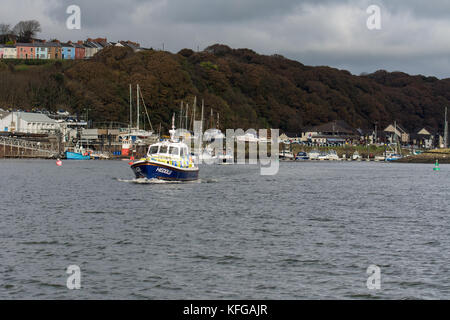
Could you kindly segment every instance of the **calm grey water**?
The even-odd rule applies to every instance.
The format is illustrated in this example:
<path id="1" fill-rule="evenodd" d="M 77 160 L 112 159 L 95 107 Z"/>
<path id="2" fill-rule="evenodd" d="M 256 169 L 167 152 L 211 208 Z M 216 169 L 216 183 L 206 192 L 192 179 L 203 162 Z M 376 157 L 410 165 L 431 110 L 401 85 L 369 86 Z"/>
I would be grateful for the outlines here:
<path id="1" fill-rule="evenodd" d="M 164 184 L 138 184 L 132 182 L 132 172 L 126 162 L 102 161 L 66 162 L 58 168 L 53 161 L 34 161 L 1 160 L 0 165 L 1 186 L 0 191 L 0 298 L 7 299 L 312 299 L 433 299 L 450 298 L 450 166 L 442 165 L 442 172 L 432 172 L 433 165 L 368 163 L 282 163 L 277 176 L 260 176 L 258 167 L 240 166 L 203 166 L 200 183 Z M 368 291 L 366 270 L 371 263 L 381 267 L 381 290 Z M 80 265 L 81 273 L 81 290 L 68 290 L 66 268 L 70 265 Z"/>

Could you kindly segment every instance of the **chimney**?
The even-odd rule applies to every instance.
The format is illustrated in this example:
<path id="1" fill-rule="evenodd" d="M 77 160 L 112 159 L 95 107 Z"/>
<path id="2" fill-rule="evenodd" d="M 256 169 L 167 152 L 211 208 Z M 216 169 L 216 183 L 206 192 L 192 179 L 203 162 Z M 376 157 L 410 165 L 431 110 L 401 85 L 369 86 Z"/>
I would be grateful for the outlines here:
<path id="1" fill-rule="evenodd" d="M 81 40 L 80 40 L 76 42 L 78 43 L 76 44 L 83 45 L 83 41 Z"/>

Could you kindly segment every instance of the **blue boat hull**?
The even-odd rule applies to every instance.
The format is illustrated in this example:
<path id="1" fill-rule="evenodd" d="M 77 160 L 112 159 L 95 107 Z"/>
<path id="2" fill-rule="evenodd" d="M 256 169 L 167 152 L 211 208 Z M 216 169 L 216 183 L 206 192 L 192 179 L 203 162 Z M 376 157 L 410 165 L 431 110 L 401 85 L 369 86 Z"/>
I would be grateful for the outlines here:
<path id="1" fill-rule="evenodd" d="M 194 170 L 190 169 L 175 168 L 170 166 L 149 162 L 141 162 L 130 165 L 137 179 L 143 178 L 164 180 L 171 181 L 192 181 L 198 179 L 199 170 L 197 169 Z"/>
<path id="2" fill-rule="evenodd" d="M 66 155 L 66 159 L 69 160 L 89 160 L 91 159 L 89 155 L 85 156 L 80 153 L 68 152 L 67 150 Z"/>

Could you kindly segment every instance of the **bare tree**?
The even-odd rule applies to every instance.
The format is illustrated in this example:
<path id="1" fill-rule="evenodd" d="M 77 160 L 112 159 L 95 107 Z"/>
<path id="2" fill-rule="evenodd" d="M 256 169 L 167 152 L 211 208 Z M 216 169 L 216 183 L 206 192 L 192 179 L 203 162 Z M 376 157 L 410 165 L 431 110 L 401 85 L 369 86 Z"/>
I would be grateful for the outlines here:
<path id="1" fill-rule="evenodd" d="M 10 36 L 12 32 L 12 31 L 9 24 L 1 23 L 0 24 L 0 43 L 4 44 L 10 40 Z"/>
<path id="2" fill-rule="evenodd" d="M 42 31 L 41 27 L 39 22 L 35 20 L 29 20 L 27 21 L 21 21 L 14 27 L 13 32 L 17 35 L 19 43 L 20 42 L 29 43 L 36 34 Z"/>
<path id="3" fill-rule="evenodd" d="M 0 35 L 7 35 L 11 33 L 12 33 L 12 31 L 10 25 L 11 24 L 0 23 Z"/>

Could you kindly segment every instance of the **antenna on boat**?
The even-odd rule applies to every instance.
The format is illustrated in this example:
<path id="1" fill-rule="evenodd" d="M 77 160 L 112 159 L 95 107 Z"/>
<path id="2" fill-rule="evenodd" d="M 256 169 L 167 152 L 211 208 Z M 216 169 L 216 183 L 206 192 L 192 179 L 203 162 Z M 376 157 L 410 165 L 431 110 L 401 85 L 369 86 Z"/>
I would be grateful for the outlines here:
<path id="1" fill-rule="evenodd" d="M 179 126 L 180 130 L 182 128 L 182 124 L 183 110 L 183 101 L 181 101 L 180 113 L 179 120 Z"/>
<path id="2" fill-rule="evenodd" d="M 173 114 L 172 119 L 172 129 L 168 132 L 170 133 L 171 141 L 174 141 L 175 133 L 175 114 Z"/>
<path id="3" fill-rule="evenodd" d="M 188 128 L 188 124 L 189 108 L 189 104 L 186 104 L 185 120 L 185 128 L 186 130 L 190 129 Z"/>

